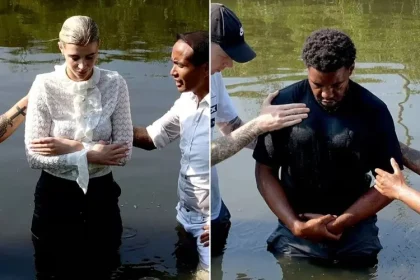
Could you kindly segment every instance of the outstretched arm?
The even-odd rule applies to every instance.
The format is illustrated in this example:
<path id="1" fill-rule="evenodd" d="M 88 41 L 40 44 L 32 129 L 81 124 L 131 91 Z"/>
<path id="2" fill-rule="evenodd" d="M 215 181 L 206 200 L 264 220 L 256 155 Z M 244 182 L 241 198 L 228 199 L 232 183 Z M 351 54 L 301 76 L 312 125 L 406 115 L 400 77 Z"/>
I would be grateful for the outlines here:
<path id="1" fill-rule="evenodd" d="M 404 176 L 395 160 L 392 157 L 391 162 L 394 172 L 393 174 L 387 172 L 381 169 L 376 169 L 375 172 L 377 173 L 376 180 L 376 184 L 374 187 L 383 195 L 391 199 L 397 199 L 408 205 L 412 209 L 420 214 L 420 192 L 417 191 L 409 187 L 406 183 Z"/>
<path id="2" fill-rule="evenodd" d="M 258 119 L 256 118 L 243 125 L 231 133 L 223 136 L 211 142 L 211 166 L 215 165 L 230 157 L 249 145 L 255 143 L 255 139 L 263 132 L 258 123 Z"/>
<path id="3" fill-rule="evenodd" d="M 278 92 L 276 92 L 271 94 L 264 100 L 260 116 L 244 124 L 242 120 L 238 117 L 234 118 L 231 122 L 227 123 L 218 124 L 223 136 L 211 142 L 211 166 L 215 165 L 235 154 L 245 147 L 252 149 L 255 148 L 257 138 L 260 134 L 271 131 L 280 129 L 300 123 L 303 119 L 308 117 L 309 109 L 303 104 L 271 105 L 271 101 L 277 96 Z"/>
<path id="4" fill-rule="evenodd" d="M 144 127 L 133 127 L 133 146 L 139 148 L 146 150 L 152 150 L 156 149 L 156 147 L 146 128 Z"/>
<path id="5" fill-rule="evenodd" d="M 285 116 L 276 116 L 268 114 L 263 114 L 245 124 L 242 125 L 237 129 L 228 134 L 221 137 L 211 142 L 211 166 L 215 165 L 235 154 L 245 147 L 251 148 L 255 147 L 257 137 L 261 134 L 268 131 L 275 130 L 274 128 L 280 129 L 289 126 L 294 125 L 302 121 L 303 118 L 307 117 L 307 114 L 301 114 Z M 289 106 L 288 104 L 283 106 Z M 252 147 L 248 146 L 252 145 Z"/>
<path id="6" fill-rule="evenodd" d="M 28 106 L 28 96 L 25 96 L 19 101 L 11 108 L 7 112 L 0 116 L 0 143 L 6 140 L 10 136 L 14 133 L 14 132 L 20 125 L 25 119 L 27 106 Z"/>

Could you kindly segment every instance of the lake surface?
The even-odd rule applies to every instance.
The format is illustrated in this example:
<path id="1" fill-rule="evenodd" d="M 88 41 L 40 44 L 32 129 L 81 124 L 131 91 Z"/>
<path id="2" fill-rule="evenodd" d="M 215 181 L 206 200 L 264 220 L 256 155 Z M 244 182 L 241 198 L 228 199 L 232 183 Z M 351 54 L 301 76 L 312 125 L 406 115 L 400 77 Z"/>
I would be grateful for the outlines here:
<path id="1" fill-rule="evenodd" d="M 305 78 L 306 74 L 304 64 L 300 57 L 304 41 L 311 32 L 322 27 L 334 27 L 345 31 L 353 40 L 357 49 L 357 63 L 352 79 L 369 89 L 386 103 L 393 117 L 399 140 L 420 150 L 420 129 L 418 125 L 418 111 L 420 107 L 420 61 L 419 57 L 420 25 L 420 1 L 362 0 L 358 1 L 284 0 L 247 1 L 241 0 L 227 0 L 222 2 L 232 9 L 242 21 L 246 40 L 256 51 L 257 59 L 245 64 L 238 64 L 223 73 L 228 90 L 242 119 L 249 120 L 259 113 L 260 105 L 266 94 Z M 254 174 L 254 161 L 250 150 L 245 149 L 235 156 L 218 165 L 219 177 L 222 196 L 232 215 L 232 226 L 224 256 L 212 262 L 212 279 L 285 279 L 289 280 L 312 279 L 418 279 L 420 272 L 420 216 L 401 203 L 395 201 L 379 213 L 379 235 L 384 248 L 379 255 L 379 264 L 371 269 L 355 271 L 322 267 L 295 260 L 281 266 L 271 253 L 266 251 L 266 240 L 277 225 L 276 219 L 263 200 L 257 189 Z M 404 171 L 409 181 L 416 189 L 420 189 L 420 177 L 409 171 Z"/>
<path id="2" fill-rule="evenodd" d="M 130 93 L 132 116 L 134 125 L 146 126 L 164 114 L 179 96 L 169 72 L 171 67 L 170 52 L 177 33 L 208 29 L 208 1 L 152 0 L 135 1 L 125 0 L 65 1 L 42 0 L 0 0 L 0 112 L 3 113 L 27 93 L 36 75 L 54 70 L 54 65 L 63 63 L 57 45 L 58 34 L 65 19 L 78 14 L 91 16 L 99 25 L 101 41 L 99 67 L 117 71 L 126 79 Z M 176 224 L 177 183 L 180 156 L 178 143 L 173 143 L 163 150 L 149 152 L 138 149 L 134 150 L 131 162 L 124 167 L 114 169 L 114 177 L 122 189 L 120 206 L 124 229 L 121 251 L 122 266 L 113 279 L 140 279 L 147 276 L 162 279 L 191 279 L 190 275 L 177 261 L 173 254 L 177 239 Z M 33 193 L 40 171 L 30 169 L 26 159 L 23 140 L 24 125 L 14 135 L 0 146 L 0 168 L 0 279 L 34 279 L 33 253 L 30 230 L 33 207 Z"/>

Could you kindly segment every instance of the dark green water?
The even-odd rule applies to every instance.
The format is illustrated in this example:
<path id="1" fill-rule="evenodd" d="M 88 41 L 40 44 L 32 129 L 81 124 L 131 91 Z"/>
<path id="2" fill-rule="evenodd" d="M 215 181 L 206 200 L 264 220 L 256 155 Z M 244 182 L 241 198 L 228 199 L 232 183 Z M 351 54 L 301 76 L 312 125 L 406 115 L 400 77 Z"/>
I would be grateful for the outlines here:
<path id="1" fill-rule="evenodd" d="M 420 130 L 417 122 L 420 105 L 420 61 L 419 57 L 420 27 L 420 1 L 362 0 L 358 1 L 284 0 L 247 1 L 241 0 L 221 1 L 235 11 L 243 23 L 246 41 L 256 50 L 257 58 L 247 64 L 235 64 L 233 68 L 224 72 L 225 82 L 242 119 L 247 120 L 258 114 L 261 102 L 267 93 L 289 85 L 306 77 L 305 67 L 300 57 L 302 46 L 306 37 L 314 30 L 324 27 L 339 28 L 350 35 L 357 48 L 356 70 L 352 78 L 377 95 L 386 103 L 393 117 L 399 140 L 420 150 Z M 384 248 L 379 255 L 379 264 L 370 270 L 360 271 L 327 268 L 293 260 L 282 266 L 266 249 L 266 240 L 276 226 L 276 219 L 266 205 L 257 190 L 254 175 L 254 161 L 249 150 L 245 150 L 218 166 L 222 196 L 232 215 L 232 227 L 224 256 L 212 264 L 212 279 L 293 279 L 418 279 L 420 275 L 420 216 L 400 203 L 394 202 L 379 213 L 380 238 Z M 420 189 L 420 176 L 405 170 L 409 181 L 415 188 Z"/>
<path id="2" fill-rule="evenodd" d="M 36 74 L 52 71 L 55 64 L 61 63 L 56 40 L 63 21 L 70 16 L 81 14 L 91 16 L 100 26 L 101 46 L 99 67 L 118 71 L 127 81 L 130 93 L 133 124 L 146 126 L 164 114 L 179 96 L 170 74 L 170 51 L 177 33 L 208 28 L 208 1 L 152 0 L 133 1 L 125 0 L 65 1 L 41 0 L 0 0 L 0 113 L 5 111 L 28 92 Z M 147 276 L 153 276 L 162 279 L 190 279 L 189 274 L 181 269 L 172 253 L 177 240 L 175 210 L 177 199 L 176 191 L 180 157 L 178 143 L 174 143 L 162 151 L 148 152 L 134 149 L 131 162 L 126 167 L 114 169 L 114 175 L 122 190 L 120 205 L 124 228 L 121 258 L 123 264 L 114 279 L 140 279 Z M 30 236 L 30 226 L 33 208 L 33 193 L 40 171 L 29 169 L 24 150 L 23 135 L 24 125 L 14 135 L 0 146 L 0 279 L 34 279 L 33 251 Z"/>

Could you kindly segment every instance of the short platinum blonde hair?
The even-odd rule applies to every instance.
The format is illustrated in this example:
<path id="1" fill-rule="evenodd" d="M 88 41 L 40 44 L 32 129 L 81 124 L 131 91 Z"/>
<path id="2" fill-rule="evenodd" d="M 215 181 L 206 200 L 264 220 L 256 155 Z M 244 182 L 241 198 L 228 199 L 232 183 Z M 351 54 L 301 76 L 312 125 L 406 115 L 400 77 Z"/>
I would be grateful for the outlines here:
<path id="1" fill-rule="evenodd" d="M 99 42 L 99 29 L 97 25 L 93 19 L 87 16 L 79 16 L 73 16 L 69 18 L 64 22 L 59 35 L 59 39 L 61 43 L 66 44 L 73 44 L 81 46 L 85 46 L 93 42 Z"/>

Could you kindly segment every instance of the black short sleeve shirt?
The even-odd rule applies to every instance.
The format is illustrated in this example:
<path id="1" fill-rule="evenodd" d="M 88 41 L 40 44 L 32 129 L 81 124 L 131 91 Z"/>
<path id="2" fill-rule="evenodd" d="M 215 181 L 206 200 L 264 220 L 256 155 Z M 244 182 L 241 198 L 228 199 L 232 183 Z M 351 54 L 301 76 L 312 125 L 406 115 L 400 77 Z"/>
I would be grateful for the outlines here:
<path id="1" fill-rule="evenodd" d="M 318 103 L 314 97 L 308 80 L 303 80 L 281 90 L 278 96 L 273 100 L 272 104 L 277 105 L 297 102 L 306 104 L 310 109 L 309 117 L 299 124 L 263 135 L 259 137 L 253 156 L 257 162 L 277 169 L 281 167 L 281 183 L 291 205 L 297 213 L 308 212 L 326 214 L 340 214 L 355 202 L 370 186 L 370 179 L 367 174 L 376 168 L 380 168 L 392 172 L 390 157 L 394 158 L 402 168 L 402 156 L 393 121 L 389 111 L 383 101 L 357 83 L 350 81 L 349 86 L 349 91 L 336 111 L 332 113 L 327 111 Z"/>

